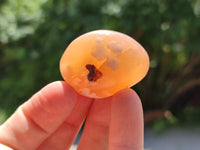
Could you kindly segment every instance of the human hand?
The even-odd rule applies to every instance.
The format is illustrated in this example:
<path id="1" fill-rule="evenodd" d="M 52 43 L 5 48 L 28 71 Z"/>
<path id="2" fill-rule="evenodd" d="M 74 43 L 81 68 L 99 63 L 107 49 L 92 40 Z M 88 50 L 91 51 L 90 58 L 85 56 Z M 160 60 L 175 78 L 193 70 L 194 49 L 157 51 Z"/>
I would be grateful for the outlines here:
<path id="1" fill-rule="evenodd" d="M 19 107 L 16 111 L 5 123 L 0 126 L 0 150 L 66 150 L 70 148 L 84 121 L 86 119 L 84 130 L 78 146 L 78 150 L 143 150 L 143 113 L 140 99 L 134 91 L 130 89 L 123 90 L 108 98 L 94 100 L 90 98 L 84 97 L 78 94 L 68 85 L 64 82 L 58 81 L 48 85 L 34 95 L 26 102 Z"/>

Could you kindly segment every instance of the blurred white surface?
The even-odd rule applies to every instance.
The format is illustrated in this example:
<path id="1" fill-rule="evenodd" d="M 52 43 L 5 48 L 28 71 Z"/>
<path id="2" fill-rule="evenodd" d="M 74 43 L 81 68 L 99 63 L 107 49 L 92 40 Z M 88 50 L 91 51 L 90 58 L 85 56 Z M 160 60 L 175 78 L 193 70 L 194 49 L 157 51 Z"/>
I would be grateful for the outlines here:
<path id="1" fill-rule="evenodd" d="M 144 143 L 144 147 L 149 149 L 150 150 L 200 150 L 200 127 L 192 127 L 188 128 L 177 128 L 169 129 L 160 134 L 155 134 L 151 129 L 147 129 L 145 130 Z"/>

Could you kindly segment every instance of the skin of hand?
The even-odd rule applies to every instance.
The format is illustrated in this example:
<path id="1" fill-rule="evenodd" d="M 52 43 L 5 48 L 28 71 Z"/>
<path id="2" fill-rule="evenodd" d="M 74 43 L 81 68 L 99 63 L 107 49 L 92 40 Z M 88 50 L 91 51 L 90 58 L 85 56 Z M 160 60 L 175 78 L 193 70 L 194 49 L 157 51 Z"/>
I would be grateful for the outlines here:
<path id="1" fill-rule="evenodd" d="M 143 112 L 140 99 L 134 91 L 130 89 L 125 89 L 108 98 L 100 99 L 93 99 L 82 96 L 78 94 L 64 81 L 57 81 L 49 84 L 32 96 L 29 100 L 22 104 L 8 120 L 0 126 L 0 150 L 65 150 L 69 149 L 78 133 L 84 121 L 85 121 L 84 129 L 77 149 L 80 150 L 143 150 Z"/>

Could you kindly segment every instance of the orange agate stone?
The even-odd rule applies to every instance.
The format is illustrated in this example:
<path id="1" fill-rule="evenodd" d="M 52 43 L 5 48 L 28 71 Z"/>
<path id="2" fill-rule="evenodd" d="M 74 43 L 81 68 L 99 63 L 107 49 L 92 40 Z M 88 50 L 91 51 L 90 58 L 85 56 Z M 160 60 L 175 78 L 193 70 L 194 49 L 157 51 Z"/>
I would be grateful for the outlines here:
<path id="1" fill-rule="evenodd" d="M 126 35 L 119 32 L 107 30 L 97 30 L 90 32 L 86 33 L 72 41 L 65 51 L 60 61 L 60 70 L 64 80 L 80 94 L 88 97 L 95 98 L 102 98 L 111 96 L 122 89 L 130 87 L 134 85 L 144 78 L 149 68 L 149 58 L 147 53 L 143 47 L 136 41 L 132 38 Z"/>

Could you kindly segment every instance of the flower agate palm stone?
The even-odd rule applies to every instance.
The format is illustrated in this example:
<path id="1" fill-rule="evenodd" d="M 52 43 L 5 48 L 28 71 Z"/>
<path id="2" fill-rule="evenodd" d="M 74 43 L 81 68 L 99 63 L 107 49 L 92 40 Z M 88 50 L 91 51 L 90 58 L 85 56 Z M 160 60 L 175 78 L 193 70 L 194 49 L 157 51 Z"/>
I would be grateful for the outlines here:
<path id="1" fill-rule="evenodd" d="M 123 89 L 130 87 L 134 85 L 143 79 L 147 73 L 149 68 L 149 57 L 147 53 L 143 47 L 139 43 L 129 36 L 119 32 L 108 30 L 95 30 L 82 35 L 72 41 L 66 49 L 60 60 L 60 69 L 62 76 L 66 82 L 80 94 L 87 97 L 96 98 L 102 98 L 111 96 L 117 92 Z"/>

